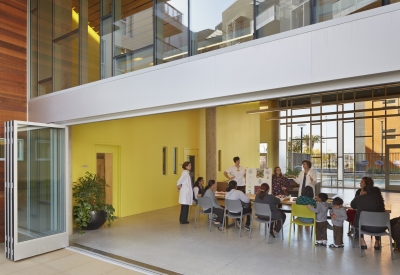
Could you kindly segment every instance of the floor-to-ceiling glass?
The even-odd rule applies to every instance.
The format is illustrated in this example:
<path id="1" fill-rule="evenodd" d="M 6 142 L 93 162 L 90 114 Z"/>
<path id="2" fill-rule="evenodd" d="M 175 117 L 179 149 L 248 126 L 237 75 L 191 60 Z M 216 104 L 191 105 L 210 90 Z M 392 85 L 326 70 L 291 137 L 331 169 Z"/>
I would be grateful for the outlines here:
<path id="1" fill-rule="evenodd" d="M 184 58 L 188 56 L 188 44 L 189 32 L 188 25 L 189 21 L 188 0 L 174 0 L 168 1 L 160 0 L 156 0 L 155 11 L 155 39 L 156 43 L 155 60 L 156 64 L 160 64 Z"/>
<path id="2" fill-rule="evenodd" d="M 242 0 L 221 0 L 217 1 L 211 0 L 206 0 L 198 1 L 190 0 L 190 29 L 192 53 L 194 55 L 242 43 L 253 39 L 254 19 L 254 10 L 252 1 Z"/>
<path id="3" fill-rule="evenodd" d="M 114 43 L 113 47 L 114 75 L 118 75 L 145 68 L 150 67 L 154 65 L 153 54 L 154 47 L 153 26 L 153 1 L 151 0 L 140 1 L 122 0 L 114 0 L 114 6 L 113 39 Z"/>
<path id="4" fill-rule="evenodd" d="M 302 160 L 306 159 L 311 160 L 313 167 L 318 173 L 318 179 L 325 187 L 345 187 L 352 188 L 356 187 L 364 176 L 373 177 L 376 186 L 384 188 L 388 172 L 394 180 L 400 161 L 395 158 L 400 151 L 396 146 L 399 142 L 399 104 L 400 86 L 392 85 L 393 86 L 373 87 L 282 99 L 280 101 L 280 165 L 290 172 L 300 170 Z M 388 145 L 394 146 L 385 154 Z"/>
<path id="5" fill-rule="evenodd" d="M 231 46 L 241 44 L 251 40 L 299 28 L 390 4 L 400 0 L 386 0 L 382 1 L 366 0 L 341 0 L 336 2 L 309 0 L 179 0 L 67 0 L 60 1 L 49 0 L 30 0 L 30 38 L 29 42 L 30 60 L 30 96 L 35 97 L 118 75 Z M 360 91 L 361 95 L 366 91 Z"/>

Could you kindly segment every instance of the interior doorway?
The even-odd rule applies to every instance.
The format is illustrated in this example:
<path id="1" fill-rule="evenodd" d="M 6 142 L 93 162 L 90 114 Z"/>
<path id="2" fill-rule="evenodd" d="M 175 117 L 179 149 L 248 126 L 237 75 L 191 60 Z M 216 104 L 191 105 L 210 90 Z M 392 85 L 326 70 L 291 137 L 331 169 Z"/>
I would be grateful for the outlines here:
<path id="1" fill-rule="evenodd" d="M 113 188 L 113 154 L 111 153 L 97 153 L 96 160 L 97 160 L 96 169 L 97 176 L 104 179 L 106 183 L 109 187 L 105 189 L 105 198 L 106 204 L 113 204 L 112 192 Z"/>
<path id="2" fill-rule="evenodd" d="M 115 216 L 121 216 L 120 181 L 120 146 L 116 145 L 106 145 L 96 144 L 94 153 L 94 164 L 96 167 L 96 171 L 97 175 L 104 178 L 106 183 L 111 187 L 106 188 L 106 204 L 112 204 L 115 209 Z"/>

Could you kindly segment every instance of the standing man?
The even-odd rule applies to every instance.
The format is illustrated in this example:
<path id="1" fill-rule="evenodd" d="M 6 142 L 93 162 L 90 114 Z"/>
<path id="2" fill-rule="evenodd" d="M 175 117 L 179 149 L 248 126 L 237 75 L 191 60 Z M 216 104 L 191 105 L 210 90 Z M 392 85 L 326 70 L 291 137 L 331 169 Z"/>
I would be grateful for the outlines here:
<path id="1" fill-rule="evenodd" d="M 239 190 L 245 193 L 245 173 L 246 171 L 244 167 L 240 166 L 240 158 L 236 156 L 236 157 L 233 158 L 235 165 L 230 167 L 224 172 L 224 176 L 230 181 L 231 180 L 235 180 L 237 183 L 237 190 Z"/>

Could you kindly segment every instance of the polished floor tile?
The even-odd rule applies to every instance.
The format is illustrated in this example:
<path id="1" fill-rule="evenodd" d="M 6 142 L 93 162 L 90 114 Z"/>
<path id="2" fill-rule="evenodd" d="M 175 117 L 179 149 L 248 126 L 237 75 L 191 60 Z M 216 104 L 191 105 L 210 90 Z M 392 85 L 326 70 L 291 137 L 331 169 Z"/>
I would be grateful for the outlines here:
<path id="1" fill-rule="evenodd" d="M 70 238 L 71 242 L 117 255 L 122 257 L 181 274 L 192 274 L 196 275 L 211 274 L 270 274 L 275 271 L 284 274 L 329 274 L 329 272 L 348 274 L 364 273 L 369 274 L 395 274 L 400 268 L 400 254 L 395 254 L 395 261 L 390 260 L 389 237 L 383 238 L 382 245 L 382 251 L 374 251 L 369 238 L 367 238 L 368 249 L 363 252 L 363 257 L 359 258 L 358 249 L 352 247 L 352 240 L 347 235 L 347 221 L 344 226 L 344 249 L 336 249 L 320 247 L 313 248 L 312 239 L 309 229 L 301 228 L 292 233 L 290 246 L 288 242 L 290 214 L 284 227 L 284 241 L 280 237 L 270 239 L 270 244 L 266 244 L 263 225 L 254 224 L 252 236 L 249 240 L 247 230 L 242 230 L 242 237 L 238 237 L 238 232 L 232 227 L 222 234 L 214 226 L 210 233 L 204 217 L 199 221 L 196 229 L 193 228 L 194 216 L 193 210 L 189 225 L 179 225 L 178 220 L 180 206 L 168 208 L 118 219 L 110 228 L 105 227 L 95 231 L 88 231 L 83 235 L 75 234 Z M 382 194 L 387 202 L 392 204 L 392 217 L 400 216 L 400 193 L 386 193 Z M 347 189 L 323 188 L 323 192 L 336 193 L 348 204 L 353 199 L 355 190 Z M 333 232 L 328 230 L 328 243 L 333 243 Z"/>

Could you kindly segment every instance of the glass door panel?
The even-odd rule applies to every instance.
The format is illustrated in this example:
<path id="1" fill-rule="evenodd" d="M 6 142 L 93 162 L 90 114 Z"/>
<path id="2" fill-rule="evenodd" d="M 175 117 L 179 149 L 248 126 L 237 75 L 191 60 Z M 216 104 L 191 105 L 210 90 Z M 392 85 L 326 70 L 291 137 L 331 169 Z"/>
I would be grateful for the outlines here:
<path id="1" fill-rule="evenodd" d="M 66 214 L 67 204 L 66 196 L 67 192 L 66 185 L 66 146 L 67 130 L 65 126 L 14 121 L 8 121 L 5 126 L 6 138 L 6 153 L 5 164 L 6 170 L 5 174 L 6 180 L 6 258 L 15 261 L 37 255 L 68 246 L 68 239 Z"/>
<path id="2" fill-rule="evenodd" d="M 396 144 L 398 145 L 387 145 L 386 150 L 385 159 L 386 167 L 385 188 L 386 190 L 399 191 L 400 189 L 400 145 Z"/>

